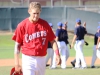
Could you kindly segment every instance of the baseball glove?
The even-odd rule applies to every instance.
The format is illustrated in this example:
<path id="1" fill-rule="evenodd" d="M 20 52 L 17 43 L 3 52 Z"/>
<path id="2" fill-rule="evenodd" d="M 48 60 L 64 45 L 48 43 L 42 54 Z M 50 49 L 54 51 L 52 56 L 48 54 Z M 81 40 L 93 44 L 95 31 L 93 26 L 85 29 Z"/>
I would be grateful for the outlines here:
<path id="1" fill-rule="evenodd" d="M 23 75 L 22 72 L 21 70 L 20 73 L 20 74 L 19 73 L 15 73 L 15 68 L 14 66 L 11 70 L 10 75 L 19 75 Z"/>
<path id="2" fill-rule="evenodd" d="M 88 46 L 89 45 L 88 42 L 85 41 L 85 45 Z"/>

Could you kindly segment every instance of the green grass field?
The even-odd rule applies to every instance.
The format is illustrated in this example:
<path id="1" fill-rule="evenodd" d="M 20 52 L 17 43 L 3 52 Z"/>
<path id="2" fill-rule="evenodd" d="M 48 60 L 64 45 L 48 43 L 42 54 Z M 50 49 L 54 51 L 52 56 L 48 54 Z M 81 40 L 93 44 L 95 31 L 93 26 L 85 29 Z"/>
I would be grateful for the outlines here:
<path id="1" fill-rule="evenodd" d="M 56 68 L 58 69 L 52 69 L 46 68 L 46 74 L 44 75 L 99 75 L 100 73 L 100 68 L 95 69 L 97 68 L 93 69 L 90 68 L 86 69 L 82 70 L 84 69 L 73 69 L 70 67 L 69 67 L 65 69 Z M 10 70 L 12 67 L 13 66 L 9 66 L 7 67 L 0 67 L 0 75 L 10 75 Z"/>
<path id="2" fill-rule="evenodd" d="M 46 75 L 99 75 L 100 71 L 100 68 L 94 69 L 88 68 L 83 70 L 81 69 L 73 70 L 71 66 L 69 66 L 65 69 L 61 69 L 59 66 L 57 69 L 49 69 L 49 67 L 46 68 Z M 14 54 L 13 56 L 14 50 L 14 41 L 11 40 L 12 36 L 12 34 L 8 35 L 0 35 L 0 59 L 7 59 L 14 58 Z M 93 37 L 89 36 L 86 36 L 85 39 L 89 44 L 89 46 L 84 46 L 84 50 L 83 53 L 84 51 L 84 56 L 92 56 L 93 41 Z M 10 69 L 13 67 L 11 66 L 5 66 L 1 67 L 0 65 L 0 75 L 10 75 Z M 70 52 L 70 57 L 74 57 L 75 56 L 75 52 L 74 49 L 71 49 Z M 72 39 L 73 35 L 70 35 L 69 38 L 70 42 Z"/>
<path id="3" fill-rule="evenodd" d="M 14 46 L 14 41 L 10 38 L 12 38 L 12 34 L 8 35 L 0 35 L 0 59 L 13 58 Z M 93 38 L 90 38 L 90 36 L 86 36 L 85 39 L 89 44 L 89 46 L 84 46 L 84 50 L 83 51 L 85 56 L 91 56 L 92 54 L 93 42 Z M 72 48 L 70 51 L 70 56 L 75 56 L 75 50 Z M 72 39 L 73 35 L 70 35 L 69 38 L 70 42 Z"/>

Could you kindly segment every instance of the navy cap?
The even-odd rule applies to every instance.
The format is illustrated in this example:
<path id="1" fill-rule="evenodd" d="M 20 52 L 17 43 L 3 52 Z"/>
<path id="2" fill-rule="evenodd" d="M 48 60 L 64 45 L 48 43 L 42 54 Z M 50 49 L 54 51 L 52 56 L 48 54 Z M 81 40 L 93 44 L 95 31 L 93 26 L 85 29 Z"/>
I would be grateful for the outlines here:
<path id="1" fill-rule="evenodd" d="M 62 22 L 58 22 L 57 25 L 59 26 L 63 26 L 63 23 Z"/>
<path id="2" fill-rule="evenodd" d="M 100 22 L 97 23 L 100 24 Z"/>
<path id="3" fill-rule="evenodd" d="M 98 26 L 97 29 L 100 29 L 100 26 Z"/>
<path id="4" fill-rule="evenodd" d="M 80 19 L 76 19 L 76 22 L 80 22 L 81 24 L 81 20 Z"/>
<path id="5" fill-rule="evenodd" d="M 52 27 L 54 25 L 51 23 L 48 24 Z"/>

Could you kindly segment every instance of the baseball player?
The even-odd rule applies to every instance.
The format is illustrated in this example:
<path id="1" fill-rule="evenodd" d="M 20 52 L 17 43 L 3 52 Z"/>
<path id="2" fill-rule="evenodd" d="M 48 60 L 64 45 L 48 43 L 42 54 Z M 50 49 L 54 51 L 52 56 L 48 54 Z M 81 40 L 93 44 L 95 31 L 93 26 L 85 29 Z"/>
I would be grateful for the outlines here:
<path id="1" fill-rule="evenodd" d="M 83 69 L 87 67 L 86 64 L 83 53 L 84 37 L 86 33 L 87 33 L 85 28 L 82 26 L 81 25 L 81 20 L 80 19 L 76 19 L 76 24 L 74 36 L 71 44 L 71 46 L 72 48 L 75 41 L 74 49 L 75 47 L 76 55 L 76 60 L 75 69 L 79 68 Z M 82 64 L 80 67 L 80 60 Z"/>
<path id="2" fill-rule="evenodd" d="M 58 29 L 56 31 L 56 40 L 59 50 L 61 57 L 61 68 L 64 69 L 66 68 L 66 55 L 67 51 L 66 53 L 67 47 L 65 41 L 65 37 L 67 39 L 67 32 L 63 29 L 62 28 L 63 24 L 64 23 L 60 22 L 56 25 L 58 25 Z M 52 67 L 50 68 L 54 68 L 52 69 L 56 68 L 55 56 L 56 56 L 54 52 L 54 57 Z M 67 41 L 68 40 L 66 40 L 66 41 Z"/>
<path id="3" fill-rule="evenodd" d="M 15 71 L 16 73 L 20 72 L 19 63 L 19 55 L 21 50 L 22 54 L 22 67 L 23 75 L 45 75 L 46 60 L 45 55 L 46 57 L 47 51 L 48 42 L 49 40 L 51 44 L 54 51 L 56 55 L 57 63 L 58 65 L 60 62 L 60 56 L 59 52 L 58 47 L 55 40 L 55 36 L 51 28 L 47 22 L 47 21 L 44 20 L 40 18 L 41 6 L 39 2 L 31 2 L 29 5 L 28 12 L 30 16 L 19 23 L 16 29 L 12 38 L 15 42 L 15 50 L 14 54 L 15 62 Z"/>
<path id="4" fill-rule="evenodd" d="M 69 49 L 70 47 L 71 50 L 71 47 L 68 40 L 68 36 L 67 27 L 68 22 L 67 21 L 63 24 L 63 28 L 67 33 L 66 32 L 67 36 L 65 38 L 65 42 L 67 47 L 66 51 L 67 49 L 66 54 L 67 52 L 66 57 L 66 61 L 67 61 L 69 57 Z M 68 43 L 69 44 L 69 48 L 68 47 Z"/>
<path id="5" fill-rule="evenodd" d="M 98 41 L 98 37 L 100 37 L 99 34 L 100 36 L 100 26 L 98 26 L 97 29 L 97 31 L 94 36 L 94 43 L 93 52 L 91 64 L 91 68 L 96 68 L 94 64 L 97 58 L 97 54 L 96 56 L 97 51 L 96 46 Z"/>
<path id="6" fill-rule="evenodd" d="M 73 59 L 75 60 L 71 61 L 72 66 L 75 67 L 76 59 Z M 84 22 L 83 25 L 84 28 L 86 29 L 86 22 Z M 87 47 L 88 45 L 88 44 L 85 40 L 84 42 Z M 80 64 L 81 66 L 81 62 L 80 60 Z M 77 27 L 77 25 L 74 26 Z M 87 33 L 87 30 L 85 30 L 86 31 Z"/>
<path id="7" fill-rule="evenodd" d="M 53 50 L 50 42 L 48 42 L 48 45 L 46 58 L 46 63 L 48 62 L 49 58 L 51 58 L 51 64 L 50 65 L 53 65 L 52 64 L 54 52 Z M 53 25 L 52 22 L 51 24 L 50 22 L 49 24 L 52 29 Z M 47 65 L 45 66 L 50 66 L 48 65 L 50 64 L 45 64 Z"/>

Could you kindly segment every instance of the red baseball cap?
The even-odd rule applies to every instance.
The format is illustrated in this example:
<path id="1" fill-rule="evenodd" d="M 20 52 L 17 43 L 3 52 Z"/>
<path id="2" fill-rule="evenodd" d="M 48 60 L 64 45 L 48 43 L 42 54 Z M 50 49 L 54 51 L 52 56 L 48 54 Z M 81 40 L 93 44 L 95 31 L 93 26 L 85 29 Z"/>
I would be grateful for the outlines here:
<path id="1" fill-rule="evenodd" d="M 23 75 L 22 72 L 21 70 L 20 73 L 20 74 L 19 73 L 15 73 L 15 68 L 14 66 L 11 70 L 10 75 L 19 75 Z"/>

